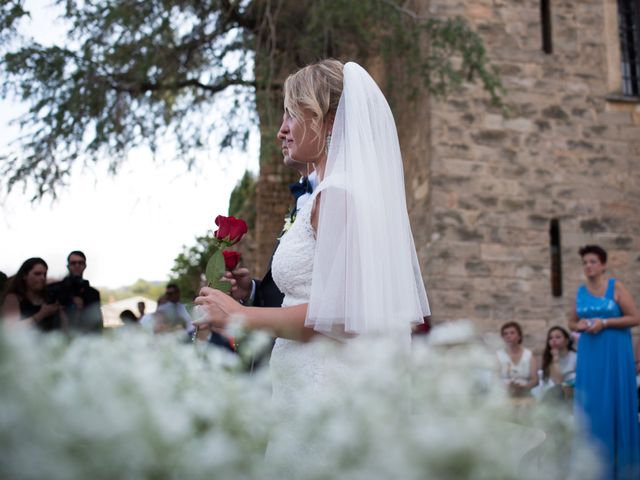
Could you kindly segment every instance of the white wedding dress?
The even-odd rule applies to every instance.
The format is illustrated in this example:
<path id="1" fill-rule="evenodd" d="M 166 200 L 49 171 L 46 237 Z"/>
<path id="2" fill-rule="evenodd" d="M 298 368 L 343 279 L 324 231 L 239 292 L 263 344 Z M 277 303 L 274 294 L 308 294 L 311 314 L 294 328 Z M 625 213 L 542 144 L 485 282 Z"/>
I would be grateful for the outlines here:
<path id="1" fill-rule="evenodd" d="M 286 307 L 308 303 L 311 286 L 315 245 L 315 234 L 311 221 L 312 208 L 319 188 L 315 192 L 299 211 L 293 224 L 283 236 L 273 258 L 272 273 L 274 281 L 284 296 L 282 307 Z M 323 365 L 315 356 L 315 342 L 303 343 L 277 337 L 271 356 L 270 366 L 272 378 L 274 403 L 280 408 L 295 401 L 299 392 L 317 382 L 323 375 Z"/>
<path id="2" fill-rule="evenodd" d="M 306 400 L 314 398 L 319 389 L 331 388 L 328 383 L 332 377 L 332 367 L 336 364 L 335 350 L 337 342 L 328 339 L 318 334 L 313 341 L 305 343 L 277 337 L 271 356 L 270 367 L 273 407 L 275 416 L 276 432 L 270 440 L 267 452 L 267 461 L 278 461 L 280 469 L 288 469 L 303 462 L 307 463 L 313 450 L 312 445 L 299 443 L 296 426 L 297 413 Z M 321 189 L 317 188 L 312 196 L 299 211 L 294 223 L 281 239 L 272 263 L 272 275 L 277 286 L 284 294 L 283 307 L 309 303 L 315 245 L 315 232 L 311 224 L 311 214 L 315 199 Z"/>
<path id="3" fill-rule="evenodd" d="M 324 175 L 321 183 L 298 213 L 296 220 L 282 238 L 272 261 L 272 276 L 277 286 L 284 294 L 283 307 L 308 304 L 305 325 L 318 333 L 311 342 L 304 343 L 278 338 L 272 352 L 270 364 L 275 425 L 267 449 L 267 464 L 291 479 L 304 477 L 323 461 L 330 461 L 334 441 L 329 430 L 325 436 L 313 428 L 315 422 L 324 423 L 322 408 L 335 405 L 345 383 L 360 377 L 354 365 L 369 358 L 373 351 L 364 349 L 370 339 L 384 339 L 408 352 L 411 323 L 420 323 L 430 312 L 407 213 L 402 161 L 394 119 L 386 99 L 372 78 L 359 65 L 349 62 L 344 67 L 343 89 L 335 115 Z M 318 232 L 311 226 L 311 215 L 315 200 L 322 190 Z M 375 356 L 387 366 L 392 358 L 376 351 Z M 350 361 L 351 352 L 360 360 Z"/>

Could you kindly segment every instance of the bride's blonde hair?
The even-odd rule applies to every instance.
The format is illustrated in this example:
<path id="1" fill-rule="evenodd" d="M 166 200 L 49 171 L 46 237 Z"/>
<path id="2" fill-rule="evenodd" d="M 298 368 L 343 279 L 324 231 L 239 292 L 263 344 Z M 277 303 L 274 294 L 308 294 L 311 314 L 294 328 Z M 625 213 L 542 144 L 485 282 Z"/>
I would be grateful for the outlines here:
<path id="1" fill-rule="evenodd" d="M 344 64 L 338 60 L 326 59 L 307 66 L 286 78 L 284 86 L 285 98 L 284 102 L 285 108 L 293 118 L 302 119 L 306 110 L 310 111 L 312 115 L 311 128 L 317 137 L 321 137 L 324 122 L 328 115 L 334 115 L 337 110 L 338 105 L 343 88 L 343 72 Z"/>

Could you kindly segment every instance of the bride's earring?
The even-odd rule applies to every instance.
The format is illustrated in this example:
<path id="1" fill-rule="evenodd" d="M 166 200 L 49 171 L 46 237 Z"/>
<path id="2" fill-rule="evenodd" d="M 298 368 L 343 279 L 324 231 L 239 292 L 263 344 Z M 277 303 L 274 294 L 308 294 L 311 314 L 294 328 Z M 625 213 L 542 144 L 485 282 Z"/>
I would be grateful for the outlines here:
<path id="1" fill-rule="evenodd" d="M 326 137 L 325 148 L 325 152 L 327 155 L 330 147 L 331 139 L 331 134 L 328 134 Z"/>

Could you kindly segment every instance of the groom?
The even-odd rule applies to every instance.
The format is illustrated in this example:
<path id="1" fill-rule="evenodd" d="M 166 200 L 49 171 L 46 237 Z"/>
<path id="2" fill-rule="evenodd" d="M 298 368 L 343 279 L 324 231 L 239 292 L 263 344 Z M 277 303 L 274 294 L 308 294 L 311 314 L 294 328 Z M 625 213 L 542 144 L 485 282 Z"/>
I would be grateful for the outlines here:
<path id="1" fill-rule="evenodd" d="M 271 260 L 269 261 L 269 268 L 264 277 L 260 280 L 252 278 L 248 269 L 242 268 L 225 274 L 226 278 L 234 280 L 231 293 L 233 298 L 247 306 L 270 307 L 280 307 L 284 297 L 273 280 L 271 272 Z M 285 165 L 295 169 L 300 173 L 301 177 L 299 181 L 289 186 L 295 202 L 288 216 L 291 222 L 294 221 L 297 213 L 311 196 L 317 182 L 317 176 L 315 170 L 306 176 L 308 165 L 294 160 L 290 157 L 285 143 L 283 141 L 282 148 Z M 275 243 L 274 254 L 277 247 L 279 242 Z M 280 236 L 285 233 L 284 229 Z"/>
<path id="2" fill-rule="evenodd" d="M 261 280 L 253 279 L 248 269 L 244 268 L 237 269 L 232 272 L 225 272 L 225 276 L 232 284 L 231 295 L 234 299 L 247 306 L 252 306 L 272 308 L 277 308 L 281 307 L 284 296 L 275 283 L 272 277 L 271 265 L 273 254 L 267 271 Z M 295 202 L 288 216 L 289 220 L 285 224 L 279 238 L 286 233 L 286 226 L 294 221 L 297 213 L 309 199 L 317 183 L 317 175 L 315 171 L 307 175 L 308 165 L 296 161 L 290 157 L 285 143 L 279 131 L 278 137 L 282 142 L 283 160 L 285 165 L 295 169 L 300 173 L 301 177 L 299 181 L 289 186 Z M 249 368 L 252 373 L 255 368 L 269 357 L 271 348 L 253 355 Z M 279 242 L 278 238 L 274 248 L 274 254 L 277 249 Z"/>

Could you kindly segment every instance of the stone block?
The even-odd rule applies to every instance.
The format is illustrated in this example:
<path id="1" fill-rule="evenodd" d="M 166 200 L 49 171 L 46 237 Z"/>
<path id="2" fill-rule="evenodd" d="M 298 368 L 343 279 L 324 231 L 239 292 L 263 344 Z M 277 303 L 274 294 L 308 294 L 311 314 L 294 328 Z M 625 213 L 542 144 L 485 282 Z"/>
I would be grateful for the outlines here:
<path id="1" fill-rule="evenodd" d="M 521 261 L 523 257 L 521 249 L 518 247 L 511 247 L 500 244 L 482 244 L 480 250 L 480 259 L 487 261 L 495 260 L 498 261 Z"/>
<path id="2" fill-rule="evenodd" d="M 636 125 L 632 125 L 628 126 L 619 126 L 617 130 L 617 138 L 618 138 L 624 141 L 637 141 L 640 137 L 640 126 Z"/>
<path id="3" fill-rule="evenodd" d="M 632 118 L 627 106 L 623 104 L 622 105 L 615 102 L 607 102 L 605 111 L 599 114 L 600 123 L 612 126 L 615 125 L 628 125 L 632 122 Z"/>
<path id="4" fill-rule="evenodd" d="M 552 105 L 542 110 L 542 113 L 545 118 L 552 120 L 561 121 L 565 121 L 570 118 L 566 111 L 562 107 L 558 105 Z"/>
<path id="5" fill-rule="evenodd" d="M 519 119 L 509 120 L 504 123 L 505 128 L 516 131 L 524 133 L 528 133 L 536 130 L 536 126 L 533 121 L 525 118 L 517 118 Z"/>
<path id="6" fill-rule="evenodd" d="M 453 235 L 453 239 L 464 242 L 469 242 L 473 241 L 478 242 L 484 241 L 485 239 L 482 233 L 476 228 L 471 228 L 464 226 L 459 227 L 450 229 Z"/>
<path id="7" fill-rule="evenodd" d="M 491 273 L 491 268 L 484 262 L 478 259 L 470 259 L 465 262 L 465 268 L 469 275 L 469 276 L 482 277 L 488 277 Z"/>
<path id="8" fill-rule="evenodd" d="M 474 134 L 471 134 L 471 136 L 475 142 L 481 145 L 494 146 L 500 147 L 507 144 L 507 133 L 502 130 L 492 129 L 485 129 L 487 130 L 482 130 Z"/>
<path id="9" fill-rule="evenodd" d="M 492 114 L 488 114 L 483 117 L 482 126 L 487 129 L 492 130 L 498 130 L 504 127 L 504 118 L 502 115 Z"/>
<path id="10" fill-rule="evenodd" d="M 448 158 L 441 158 L 438 162 L 433 165 L 433 171 L 438 175 L 442 174 L 456 176 L 469 176 L 467 177 L 480 176 L 486 174 L 487 165 L 483 162 L 468 159 Z"/>

